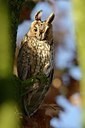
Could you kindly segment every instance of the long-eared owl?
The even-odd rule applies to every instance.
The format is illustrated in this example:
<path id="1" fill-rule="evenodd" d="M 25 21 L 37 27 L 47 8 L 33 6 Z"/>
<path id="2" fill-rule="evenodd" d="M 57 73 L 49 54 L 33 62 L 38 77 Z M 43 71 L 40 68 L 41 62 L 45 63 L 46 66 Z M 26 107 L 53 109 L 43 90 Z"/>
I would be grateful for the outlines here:
<path id="1" fill-rule="evenodd" d="M 43 11 L 39 11 L 35 16 L 35 19 L 32 23 L 30 28 L 28 32 L 24 37 L 21 43 L 20 49 L 19 52 L 17 59 L 17 65 L 18 77 L 23 81 L 28 80 L 31 78 L 36 78 L 35 82 L 30 87 L 28 84 L 28 88 L 26 90 L 27 94 L 26 92 L 23 97 L 23 102 L 25 110 L 28 116 L 31 116 L 38 108 L 42 102 L 50 86 L 52 78 L 53 72 L 53 44 L 52 27 L 52 22 L 54 18 L 54 14 L 52 12 L 49 17 L 44 21 L 41 20 L 42 12 Z M 46 77 L 48 82 L 42 82 L 41 83 L 42 79 L 46 79 Z M 43 77 L 40 77 L 41 76 Z"/>

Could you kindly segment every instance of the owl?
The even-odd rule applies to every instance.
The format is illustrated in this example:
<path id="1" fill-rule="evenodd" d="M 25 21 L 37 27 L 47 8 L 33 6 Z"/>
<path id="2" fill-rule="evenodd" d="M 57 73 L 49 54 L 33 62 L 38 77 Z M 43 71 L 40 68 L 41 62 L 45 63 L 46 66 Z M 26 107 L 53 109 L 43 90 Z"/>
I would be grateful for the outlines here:
<path id="1" fill-rule="evenodd" d="M 43 11 L 38 11 L 35 16 L 35 20 L 32 22 L 29 30 L 21 42 L 21 44 L 17 59 L 17 67 L 18 77 L 23 81 L 32 80 L 31 85 L 28 85 L 25 90 L 26 92 L 24 94 L 22 99 L 24 108 L 27 115 L 30 116 L 34 114 L 37 110 L 41 104 L 50 86 L 52 80 L 53 72 L 53 44 L 52 27 L 52 22 L 54 18 L 54 14 L 52 12 L 49 17 L 44 21 L 41 20 L 42 12 Z"/>

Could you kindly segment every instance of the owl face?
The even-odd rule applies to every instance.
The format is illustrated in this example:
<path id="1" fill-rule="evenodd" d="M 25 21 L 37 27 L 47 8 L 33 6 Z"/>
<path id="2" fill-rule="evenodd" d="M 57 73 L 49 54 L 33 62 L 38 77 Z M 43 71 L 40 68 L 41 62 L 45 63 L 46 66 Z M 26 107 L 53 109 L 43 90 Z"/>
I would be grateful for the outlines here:
<path id="1" fill-rule="evenodd" d="M 28 35 L 31 36 L 36 37 L 38 40 L 42 41 L 47 39 L 48 37 L 49 39 L 49 35 L 53 35 L 51 34 L 52 32 L 52 24 L 51 24 L 54 18 L 54 14 L 53 13 L 48 17 L 46 21 L 41 21 L 41 19 L 42 11 L 39 11 L 35 16 L 35 20 L 36 21 L 32 22 Z"/>
<path id="2" fill-rule="evenodd" d="M 50 28 L 48 24 L 45 23 L 47 22 L 42 21 L 38 20 L 40 21 L 34 21 L 31 26 L 31 27 L 30 31 L 33 37 L 34 35 L 37 39 L 43 41 L 41 40 L 45 40 L 50 30 Z"/>

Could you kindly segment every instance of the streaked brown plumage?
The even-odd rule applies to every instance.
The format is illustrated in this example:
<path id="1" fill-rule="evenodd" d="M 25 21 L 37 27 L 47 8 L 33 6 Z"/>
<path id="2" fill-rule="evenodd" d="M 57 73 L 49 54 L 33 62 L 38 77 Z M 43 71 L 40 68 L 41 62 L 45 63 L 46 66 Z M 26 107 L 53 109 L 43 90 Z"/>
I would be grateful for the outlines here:
<path id="1" fill-rule="evenodd" d="M 41 83 L 41 79 L 36 79 L 35 83 L 31 86 L 26 89 L 27 91 L 27 92 L 23 97 L 24 105 L 26 113 L 30 116 L 35 112 L 41 103 L 46 93 L 50 86 L 52 76 L 53 72 L 53 45 L 52 28 L 52 24 L 51 24 L 54 18 L 54 14 L 52 13 L 48 18 L 46 21 L 41 21 L 41 17 L 42 11 L 39 11 L 35 16 L 35 21 L 33 22 L 32 23 L 29 31 L 25 36 L 21 43 L 21 48 L 20 48 L 17 60 L 17 65 L 18 77 L 22 80 L 29 80 L 29 78 L 34 77 L 40 76 L 42 74 L 46 76 L 48 80 L 48 82 L 43 84 Z"/>

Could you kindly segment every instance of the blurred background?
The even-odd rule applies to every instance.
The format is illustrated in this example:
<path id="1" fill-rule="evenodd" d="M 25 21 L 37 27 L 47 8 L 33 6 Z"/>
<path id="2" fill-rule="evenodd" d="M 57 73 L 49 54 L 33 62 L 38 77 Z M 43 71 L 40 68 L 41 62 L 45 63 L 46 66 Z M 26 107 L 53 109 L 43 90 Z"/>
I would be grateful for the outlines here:
<path id="1" fill-rule="evenodd" d="M 36 114 L 37 115 L 37 119 L 35 121 L 35 114 L 32 119 L 32 123 L 34 119 L 34 125 L 37 127 L 36 121 L 40 120 L 40 127 L 38 123 L 38 128 L 51 128 L 49 127 L 56 128 L 82 128 L 81 123 L 81 107 L 80 86 L 80 82 L 82 74 L 79 65 L 79 61 L 76 43 L 77 45 L 77 35 L 75 27 L 75 21 L 73 15 L 73 5 L 71 0 L 37 0 L 29 1 L 27 0 L 23 5 L 20 15 L 20 22 L 18 26 L 16 44 L 15 63 L 14 72 L 17 76 L 16 66 L 16 62 L 18 51 L 19 51 L 20 43 L 24 36 L 28 31 L 30 27 L 31 23 L 34 19 L 34 16 L 38 10 L 43 10 L 42 20 L 44 20 L 49 16 L 51 12 L 54 12 L 55 16 L 55 18 L 53 22 L 53 28 L 54 48 L 54 75 L 51 87 L 50 88 L 40 109 Z M 27 122 L 28 118 L 24 116 L 24 127 L 32 128 L 33 123 L 31 124 Z M 29 119 L 30 121 L 31 123 L 31 119 Z M 41 116 L 38 115 L 41 114 Z"/>

